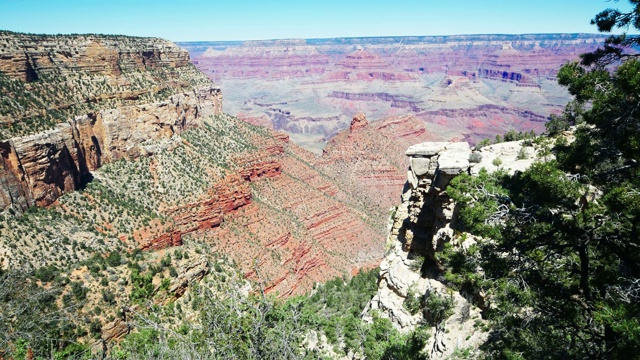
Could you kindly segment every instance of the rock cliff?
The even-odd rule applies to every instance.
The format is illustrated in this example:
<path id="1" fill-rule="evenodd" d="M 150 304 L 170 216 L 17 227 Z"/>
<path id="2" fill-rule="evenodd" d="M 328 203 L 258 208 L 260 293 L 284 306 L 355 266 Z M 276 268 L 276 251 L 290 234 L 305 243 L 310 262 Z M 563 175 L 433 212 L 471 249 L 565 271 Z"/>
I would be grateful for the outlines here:
<path id="1" fill-rule="evenodd" d="M 446 193 L 447 186 L 453 178 L 463 173 L 476 174 L 481 167 L 493 172 L 499 167 L 509 172 L 525 169 L 539 159 L 533 146 L 528 147 L 523 141 L 496 144 L 474 151 L 464 142 L 428 142 L 409 147 L 406 153 L 409 159 L 408 179 L 402 195 L 402 203 L 396 207 L 390 219 L 387 243 L 388 249 L 380 267 L 379 289 L 363 315 L 369 319 L 375 310 L 392 320 L 395 326 L 404 331 L 408 331 L 428 321 L 421 312 L 412 313 L 406 305 L 414 296 L 424 300 L 434 295 L 451 300 L 452 315 L 440 324 L 434 324 L 428 348 L 433 358 L 442 358 L 451 355 L 456 349 L 477 348 L 489 335 L 482 331 L 482 311 L 469 301 L 468 296 L 449 289 L 439 273 L 437 255 L 446 243 L 465 248 L 477 240 L 470 236 L 460 236 L 455 230 L 455 204 Z M 526 157 L 522 156 L 523 150 L 528 148 L 531 153 Z M 496 158 L 501 159 L 501 164 L 497 165 Z"/>
<path id="2" fill-rule="evenodd" d="M 0 32 L 0 91 L 5 99 L 0 107 L 0 131 L 4 139 L 0 141 L 0 213 L 10 208 L 15 212 L 24 212 L 29 206 L 48 206 L 64 193 L 78 189 L 92 177 L 91 173 L 104 164 L 121 159 L 132 159 L 148 153 L 143 144 L 151 141 L 173 137 L 192 127 L 202 125 L 202 119 L 222 112 L 221 91 L 201 76 L 189 77 L 194 71 L 187 52 L 164 40 L 115 36 L 40 36 Z"/>
<path id="3" fill-rule="evenodd" d="M 0 71 L 8 76 L 26 82 L 36 81 L 42 77 L 53 74 L 66 75 L 79 72 L 112 76 L 118 76 L 124 72 L 159 67 L 183 67 L 190 64 L 189 55 L 173 44 L 165 40 L 153 38 L 139 38 L 124 36 L 86 35 L 69 36 L 61 35 L 43 35 L 21 34 L 6 32 L 0 32 L 1 55 L 0 60 Z"/>

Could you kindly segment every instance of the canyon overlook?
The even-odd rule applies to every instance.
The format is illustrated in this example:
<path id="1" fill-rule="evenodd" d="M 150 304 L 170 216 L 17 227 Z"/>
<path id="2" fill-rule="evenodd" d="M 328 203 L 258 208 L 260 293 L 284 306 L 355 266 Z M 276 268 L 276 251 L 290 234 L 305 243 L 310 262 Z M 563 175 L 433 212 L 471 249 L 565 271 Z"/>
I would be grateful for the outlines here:
<path id="1" fill-rule="evenodd" d="M 491 335 L 479 325 L 485 321 L 482 314 L 485 309 L 479 307 L 487 304 L 486 293 L 473 294 L 452 290 L 440 273 L 438 257 L 446 246 L 456 249 L 468 249 L 479 241 L 485 241 L 467 233 L 462 233 L 456 222 L 456 205 L 447 192 L 448 184 L 459 174 L 477 174 L 482 168 L 490 172 L 502 170 L 512 174 L 516 171 L 524 171 L 535 162 L 545 160 L 540 154 L 540 145 L 518 141 L 490 145 L 479 150 L 472 149 L 467 142 L 427 142 L 410 146 L 405 153 L 410 163 L 400 205 L 395 206 L 388 225 L 387 251 L 380 265 L 380 274 L 377 293 L 369 303 L 363 316 L 371 321 L 374 311 L 378 311 L 402 331 L 408 332 L 429 321 L 422 312 L 412 313 L 406 304 L 414 297 L 425 298 L 433 296 L 451 299 L 452 315 L 429 330 L 431 335 L 426 346 L 431 358 L 449 358 L 457 349 L 477 349 Z M 501 159 L 500 164 L 496 165 L 495 159 Z M 477 159 L 470 163 L 469 158 Z"/>
<path id="2" fill-rule="evenodd" d="M 316 283 L 378 265 L 384 253 L 385 224 L 389 209 L 396 205 L 407 180 L 405 150 L 414 144 L 455 140 L 494 134 L 504 127 L 537 130 L 567 99 L 550 84 L 560 61 L 573 52 L 594 45 L 597 38 L 585 35 L 479 38 L 408 39 L 400 49 L 394 39 L 353 39 L 338 45 L 334 40 L 257 42 L 215 51 L 209 44 L 195 59 L 203 67 L 203 57 L 218 57 L 250 67 L 279 66 L 295 72 L 274 76 L 275 71 L 234 73 L 234 65 L 214 64 L 221 74 L 236 74 L 246 87 L 263 80 L 271 86 L 280 81 L 320 86 L 327 91 L 320 102 L 313 96 L 298 100 L 298 109 L 322 115 L 322 101 L 338 101 L 349 116 L 346 124 L 322 130 L 322 155 L 313 154 L 295 143 L 319 150 L 312 139 L 293 131 L 287 97 L 293 88 L 283 88 L 280 103 L 269 100 L 273 93 L 265 92 L 260 100 L 246 100 L 273 110 L 275 122 L 223 114 L 237 109 L 233 100 L 190 62 L 188 52 L 171 43 L 157 39 L 84 35 L 42 36 L 0 33 L 0 88 L 2 92 L 0 156 L 0 264 L 4 267 L 19 263 L 35 268 L 47 265 L 64 266 L 100 253 L 138 249 L 161 252 L 170 246 L 206 247 L 208 253 L 227 255 L 247 279 L 260 283 L 264 291 L 282 297 L 306 292 Z M 528 105 L 520 109 L 507 106 L 507 98 L 476 103 L 467 86 L 491 88 L 510 98 L 520 96 Z M 459 103 L 446 96 L 438 103 L 433 96 L 427 101 L 401 92 L 422 83 L 422 89 L 436 96 L 433 89 L 423 86 L 427 80 L 438 84 L 438 94 L 455 92 Z M 411 161 L 410 185 L 419 184 L 419 177 L 432 171 L 435 163 L 417 157 Z M 531 70 L 524 59 L 509 47 L 553 57 Z M 554 95 L 552 103 L 527 100 L 531 91 Z M 409 69 L 427 54 L 441 60 L 428 60 L 434 68 Z M 469 72 L 475 65 L 453 66 L 464 59 L 483 62 L 483 71 Z M 450 155 L 453 169 L 469 159 L 467 153 Z M 511 69 L 502 78 L 487 65 Z M 473 124 L 473 134 L 456 126 L 455 122 Z M 467 48 L 466 57 L 450 58 L 451 52 Z M 296 67 L 305 68 L 317 78 L 312 82 Z M 346 115 L 334 113 L 330 118 L 342 122 Z M 468 148 L 467 143 L 456 142 L 446 146 Z M 420 49 L 415 56 L 403 55 L 408 49 Z M 505 113 L 520 120 L 504 123 Z M 371 85 L 373 90 L 356 90 L 364 83 Z M 222 76 L 216 80 L 224 88 L 226 81 Z M 312 56 L 316 64 L 310 67 L 307 56 Z M 322 124 L 311 117 L 308 124 Z M 449 174 L 441 165 L 438 173 Z M 383 102 L 389 111 L 377 108 Z"/>
<path id="3" fill-rule="evenodd" d="M 275 359 L 406 360 L 513 359 L 627 359 L 640 351 L 640 20 L 640 0 L 604 1 L 612 4 L 436 2 L 387 3 L 267 2 L 128 3 L 18 2 L 2 7 L 6 30 L 0 30 L 0 359 Z M 17 31 L 53 31 L 50 35 Z"/>
<path id="4" fill-rule="evenodd" d="M 397 116 L 370 123 L 362 113 L 353 118 L 351 128 L 338 133 L 327 145 L 321 158 L 295 145 L 285 133 L 253 125 L 222 113 L 222 91 L 191 64 L 187 52 L 164 40 L 93 35 L 41 36 L 4 32 L 0 34 L 0 88 L 2 92 L 0 156 L 0 265 L 5 268 L 19 264 L 26 267 L 67 266 L 100 253 L 140 249 L 159 252 L 171 246 L 194 247 L 206 246 L 210 254 L 223 254 L 234 262 L 247 278 L 263 283 L 265 292 L 285 296 L 306 292 L 315 283 L 377 265 L 383 254 L 385 221 L 389 207 L 395 203 L 404 182 L 405 163 L 402 150 L 413 143 L 443 139 L 426 131 L 422 122 L 413 116 Z"/>
<path id="5" fill-rule="evenodd" d="M 465 140 L 473 143 L 512 130 L 542 132 L 549 115 L 560 113 L 570 98 L 566 90 L 556 83 L 555 77 L 561 65 L 578 58 L 579 54 L 593 50 L 606 39 L 601 35 L 575 34 L 533 34 L 529 35 L 473 35 L 418 37 L 388 37 L 226 42 L 186 42 L 178 44 L 189 51 L 197 67 L 222 88 L 225 94 L 224 104 L 226 111 L 248 122 L 286 131 L 295 143 L 318 153 L 330 139 L 343 129 L 348 128 L 353 114 L 362 110 L 373 121 L 400 115 L 414 115 L 430 133 L 448 140 Z"/>

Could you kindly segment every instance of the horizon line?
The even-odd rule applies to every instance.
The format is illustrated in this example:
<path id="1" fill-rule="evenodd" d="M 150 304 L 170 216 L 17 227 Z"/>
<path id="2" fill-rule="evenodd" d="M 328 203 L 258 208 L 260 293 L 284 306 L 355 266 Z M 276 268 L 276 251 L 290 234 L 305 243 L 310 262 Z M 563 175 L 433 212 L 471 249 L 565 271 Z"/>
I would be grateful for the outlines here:
<path id="1" fill-rule="evenodd" d="M 221 40 L 170 40 L 176 43 L 187 43 L 210 42 L 227 43 L 240 42 L 257 41 L 257 42 L 301 40 L 321 40 L 344 39 L 352 39 L 397 38 L 415 38 L 444 37 L 467 36 L 515 36 L 548 35 L 578 35 L 595 36 L 608 37 L 615 34 L 593 33 L 588 33 L 580 32 L 574 33 L 552 32 L 547 33 L 541 32 L 539 33 L 477 33 L 457 34 L 435 35 L 391 35 L 369 36 L 348 36 L 328 37 L 294 38 L 296 37 L 286 38 L 251 39 Z M 640 36 L 640 34 L 627 34 L 627 36 Z"/>
<path id="2" fill-rule="evenodd" d="M 512 33 L 476 33 L 454 34 L 422 35 L 396 35 L 362 36 L 313 37 L 308 38 L 300 37 L 271 38 L 263 39 L 247 39 L 225 40 L 173 40 L 159 36 L 147 36 L 120 34 L 96 33 L 34 33 L 0 29 L 0 33 L 10 33 L 31 36 L 100 36 L 123 37 L 150 38 L 162 39 L 176 43 L 202 43 L 206 42 L 213 43 L 228 43 L 247 42 L 254 41 L 258 42 L 281 41 L 310 40 L 356 39 L 374 39 L 411 38 L 429 38 L 448 37 L 495 36 L 530 36 L 553 35 L 577 35 L 599 37 L 607 37 L 620 34 L 573 32 L 569 32 L 565 33 L 561 32 Z M 640 36 L 640 34 L 627 34 L 627 36 Z"/>

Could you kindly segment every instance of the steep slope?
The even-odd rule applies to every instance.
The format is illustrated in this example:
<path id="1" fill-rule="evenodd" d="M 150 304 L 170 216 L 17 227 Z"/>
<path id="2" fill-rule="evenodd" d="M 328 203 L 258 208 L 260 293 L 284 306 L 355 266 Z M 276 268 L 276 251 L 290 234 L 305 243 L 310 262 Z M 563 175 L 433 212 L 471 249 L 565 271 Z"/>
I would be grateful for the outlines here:
<path id="1" fill-rule="evenodd" d="M 189 63 L 187 53 L 170 43 L 157 39 L 92 36 L 40 36 L 3 33 L 4 53 L 2 92 L 8 96 L 3 113 L 0 172 L 0 266 L 33 269 L 49 265 L 64 268 L 99 254 L 141 250 L 160 251 L 171 246 L 206 244 L 209 257 L 223 254 L 235 262 L 246 278 L 254 280 L 267 292 L 284 296 L 306 292 L 315 283 L 377 265 L 383 254 L 384 224 L 389 207 L 400 194 L 396 186 L 405 173 L 398 150 L 410 143 L 432 139 L 417 120 L 409 117 L 390 119 L 370 125 L 362 116 L 360 125 L 338 136 L 321 158 L 291 143 L 288 135 L 252 125 L 221 113 L 221 92 Z M 65 92 L 76 101 L 65 106 Z M 135 96 L 120 96 L 133 90 L 142 92 Z M 41 96 L 35 89 L 52 89 Z M 39 124 L 28 119 L 51 119 Z M 92 66 L 94 55 L 100 66 Z"/>
<path id="2" fill-rule="evenodd" d="M 144 154 L 143 142 L 169 138 L 202 123 L 202 118 L 222 113 L 220 90 L 214 87 L 189 61 L 189 54 L 165 40 L 112 36 L 40 36 L 0 32 L 0 92 L 3 100 L 0 108 L 0 209 L 21 212 L 34 205 L 43 206 L 51 204 L 62 194 L 82 187 L 91 177 L 91 172 L 103 164 L 123 158 L 132 159 Z"/>
<path id="3" fill-rule="evenodd" d="M 517 141 L 495 144 L 473 152 L 475 160 L 470 163 L 472 152 L 468 142 L 425 142 L 409 147 L 406 152 L 410 164 L 407 182 L 402 197 L 402 202 L 397 206 L 390 220 L 387 244 L 388 250 L 380 266 L 380 277 L 378 281 L 378 290 L 365 311 L 365 318 L 372 319 L 374 311 L 391 320 L 396 328 L 406 332 L 414 329 L 425 323 L 431 326 L 427 348 L 431 358 L 449 358 L 456 351 L 475 351 L 489 336 L 484 325 L 482 310 L 473 304 L 482 304 L 481 298 L 486 295 L 452 290 L 438 267 L 447 250 L 452 248 L 467 251 L 479 240 L 456 227 L 456 205 L 447 192 L 447 188 L 452 179 L 463 173 L 478 174 L 481 168 L 493 172 L 499 169 L 511 173 L 524 170 L 536 161 L 544 160 L 538 154 L 542 146 Z M 500 163 L 493 161 L 500 158 Z"/>
<path id="4" fill-rule="evenodd" d="M 440 140 L 441 138 L 426 131 L 422 122 L 412 116 L 393 117 L 369 123 L 364 114 L 359 112 L 354 118 L 349 129 L 341 132 L 329 141 L 316 165 L 358 198 L 367 199 L 366 203 L 375 206 L 368 210 L 374 212 L 382 210 L 386 214 L 389 208 L 396 204 L 406 179 L 406 161 L 403 154 L 405 149 L 412 144 L 428 141 Z"/>
<path id="5" fill-rule="evenodd" d="M 264 285 L 265 291 L 288 295 L 306 291 L 316 282 L 350 273 L 364 266 L 370 267 L 378 263 L 382 255 L 384 239 L 383 226 L 387 208 L 381 208 L 360 193 L 348 190 L 314 165 L 315 156 L 288 142 L 286 137 L 227 116 L 205 119 L 202 126 L 187 130 L 177 137 L 146 143 L 147 155 L 133 160 L 121 160 L 106 164 L 92 173 L 94 178 L 84 189 L 63 195 L 47 209 L 29 209 L 22 217 L 5 214 L 0 231 L 2 240 L 0 256 L 6 266 L 14 263 L 37 267 L 49 264 L 60 266 L 85 259 L 95 252 L 123 251 L 138 248 L 152 250 L 194 242 L 212 244 L 215 253 L 228 255 L 248 277 Z"/>

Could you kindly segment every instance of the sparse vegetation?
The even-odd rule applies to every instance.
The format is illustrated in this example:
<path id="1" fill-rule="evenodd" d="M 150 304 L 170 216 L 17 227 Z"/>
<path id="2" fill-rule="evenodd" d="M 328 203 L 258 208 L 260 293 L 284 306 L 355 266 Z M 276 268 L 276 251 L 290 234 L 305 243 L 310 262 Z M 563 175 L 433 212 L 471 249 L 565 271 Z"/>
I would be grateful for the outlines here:
<path id="1" fill-rule="evenodd" d="M 472 163 L 480 163 L 482 160 L 482 154 L 478 152 L 472 152 L 469 158 L 469 162 Z"/>

